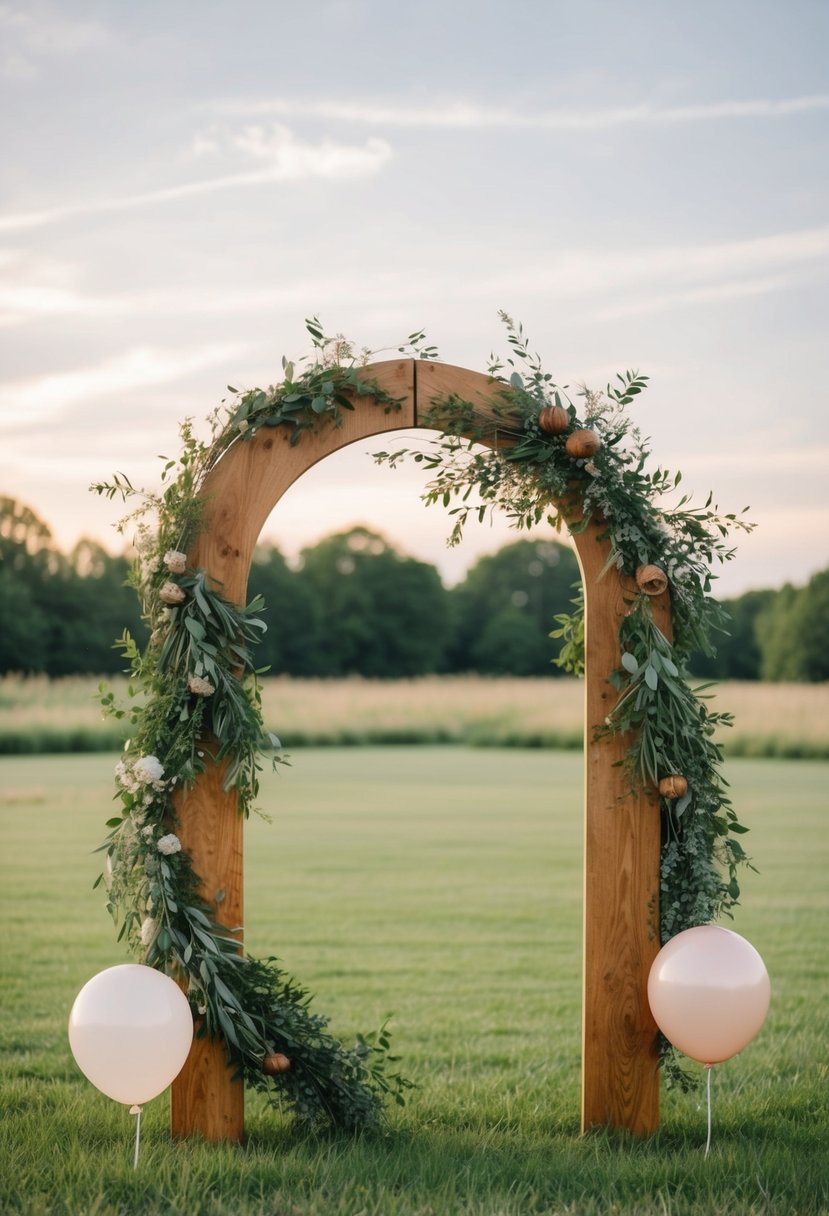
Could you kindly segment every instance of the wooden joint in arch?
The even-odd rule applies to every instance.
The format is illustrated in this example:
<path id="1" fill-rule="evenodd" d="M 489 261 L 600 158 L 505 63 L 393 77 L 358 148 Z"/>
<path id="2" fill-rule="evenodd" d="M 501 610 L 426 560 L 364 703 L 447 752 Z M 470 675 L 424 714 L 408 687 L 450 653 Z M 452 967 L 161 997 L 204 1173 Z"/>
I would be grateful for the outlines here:
<path id="1" fill-rule="evenodd" d="M 619 665 L 618 626 L 632 595 L 614 567 L 602 576 L 610 545 L 595 522 L 573 536 L 586 590 L 584 934 L 582 1128 L 608 1124 L 646 1135 L 658 1128 L 659 1102 L 655 1026 L 647 1003 L 647 976 L 659 947 L 659 899 L 660 822 L 657 798 L 629 793 L 619 760 L 624 756 L 624 739 L 594 739 L 595 727 L 603 722 L 617 695 L 607 677 Z M 390 431 L 428 426 L 435 430 L 441 400 L 453 396 L 471 403 L 480 418 L 493 417 L 504 400 L 504 385 L 481 373 L 439 363 L 398 359 L 368 365 L 360 374 L 400 400 L 400 408 L 388 413 L 370 397 L 354 396 L 354 411 L 343 411 L 341 423 L 303 434 L 294 446 L 287 428 L 261 428 L 250 440 L 234 442 L 205 481 L 204 528 L 189 555 L 190 564 L 205 571 L 228 599 L 243 604 L 254 547 L 265 522 L 286 490 L 315 463 L 353 442 Z M 214 906 L 216 891 L 225 891 L 216 916 L 230 929 L 243 925 L 243 833 L 235 797 L 222 789 L 221 771 L 212 765 L 178 802 L 179 833 L 202 880 L 202 896 Z M 197 1038 L 185 1068 L 173 1085 L 172 1126 L 174 1135 L 200 1134 L 210 1140 L 241 1140 L 245 1131 L 242 1083 L 232 1081 L 222 1043 Z M 670 605 L 667 593 L 651 599 L 658 625 L 670 635 Z M 503 446 L 513 439 L 494 424 L 489 446 Z"/>

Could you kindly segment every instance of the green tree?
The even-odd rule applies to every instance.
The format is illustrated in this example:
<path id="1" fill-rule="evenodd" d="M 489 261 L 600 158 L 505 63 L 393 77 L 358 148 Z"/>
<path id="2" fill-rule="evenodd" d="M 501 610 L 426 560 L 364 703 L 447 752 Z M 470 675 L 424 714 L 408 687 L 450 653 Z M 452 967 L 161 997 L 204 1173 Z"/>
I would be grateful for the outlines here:
<path id="1" fill-rule="evenodd" d="M 320 674 L 319 641 L 322 635 L 322 612 L 319 597 L 312 583 L 290 567 L 281 552 L 273 545 L 261 545 L 255 550 L 249 581 L 249 598 L 262 594 L 266 607 L 262 615 L 268 627 L 257 649 L 257 666 L 267 666 L 271 674 L 306 676 Z"/>
<path id="2" fill-rule="evenodd" d="M 98 542 L 85 538 L 78 542 L 49 585 L 54 611 L 50 624 L 51 637 L 49 671 L 53 675 L 80 673 L 89 674 L 108 674 L 123 669 L 125 661 L 113 642 L 126 628 L 143 648 L 147 638 L 147 631 L 134 590 L 127 585 L 130 564 L 127 556 L 112 556 Z"/>
<path id="3" fill-rule="evenodd" d="M 315 673 L 336 676 L 355 673 L 378 678 L 400 678 L 437 671 L 442 667 L 449 634 L 449 597 L 434 566 L 402 555 L 381 536 L 362 526 L 329 537 L 301 552 L 301 576 L 320 606 L 319 626 L 312 645 Z"/>
<path id="4" fill-rule="evenodd" d="M 75 673 L 104 674 L 119 670 L 124 663 L 112 642 L 127 627 L 142 644 L 146 635 L 134 593 L 126 585 L 128 559 L 109 555 L 96 541 L 82 540 L 67 558 L 56 549 L 48 526 L 29 508 L 7 497 L 0 501 L 0 670 L 61 676 Z"/>
<path id="5" fill-rule="evenodd" d="M 47 584 L 60 568 L 62 560 L 54 546 L 49 528 L 30 508 L 4 495 L 0 500 L 0 672 L 41 673 L 48 671 L 52 615 Z"/>
<path id="6" fill-rule="evenodd" d="M 787 584 L 774 598 L 765 611 L 758 617 L 757 628 L 762 658 L 761 667 L 762 678 L 771 681 L 790 681 L 819 682 L 829 679 L 829 569 L 814 575 L 805 587 L 798 589 Z"/>
<path id="7" fill-rule="evenodd" d="M 561 644 L 549 638 L 556 614 L 569 611 L 574 585 L 580 578 L 577 561 L 571 548 L 556 542 L 523 539 L 503 547 L 497 553 L 480 558 L 468 572 L 465 579 L 450 592 L 453 608 L 454 634 L 450 657 L 451 670 L 476 670 L 494 674 L 533 675 L 560 675 L 560 670 L 552 664 Z"/>
<path id="8" fill-rule="evenodd" d="M 737 598 L 724 600 L 722 604 L 730 618 L 727 625 L 728 634 L 719 634 L 716 640 L 716 655 L 696 655 L 692 664 L 693 673 L 698 676 L 722 680 L 759 680 L 761 676 L 761 646 L 758 634 L 758 621 L 768 609 L 779 593 L 771 589 L 750 591 Z"/>

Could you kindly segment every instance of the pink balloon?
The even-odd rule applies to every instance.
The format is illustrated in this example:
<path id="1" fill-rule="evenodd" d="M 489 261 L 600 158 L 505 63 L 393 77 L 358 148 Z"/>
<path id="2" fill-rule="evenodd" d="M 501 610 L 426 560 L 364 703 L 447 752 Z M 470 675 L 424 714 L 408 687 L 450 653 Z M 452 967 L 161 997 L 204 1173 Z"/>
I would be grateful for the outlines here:
<path id="1" fill-rule="evenodd" d="M 70 1014 L 68 1031 L 71 1050 L 78 1065 L 89 1081 L 110 1098 L 127 1105 L 141 1105 L 166 1089 L 184 1065 L 193 1039 L 193 1018 L 187 998 L 175 982 L 165 974 L 141 964 L 120 964 L 100 972 L 87 982 L 77 995 Z"/>
<path id="2" fill-rule="evenodd" d="M 707 1065 L 721 1062 L 740 1052 L 759 1031 L 766 1017 L 770 1000 L 770 982 L 763 960 L 755 948 L 737 933 L 715 925 L 706 925 L 680 932 L 662 948 L 653 963 L 648 980 L 648 998 L 655 1021 L 670 1042 L 689 1057 Z"/>

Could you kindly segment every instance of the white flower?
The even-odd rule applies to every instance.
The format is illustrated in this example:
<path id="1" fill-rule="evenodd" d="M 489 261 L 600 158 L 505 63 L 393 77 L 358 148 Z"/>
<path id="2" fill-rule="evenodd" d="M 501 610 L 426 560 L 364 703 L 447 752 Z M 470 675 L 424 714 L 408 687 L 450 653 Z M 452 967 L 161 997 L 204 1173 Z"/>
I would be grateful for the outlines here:
<path id="1" fill-rule="evenodd" d="M 170 572 L 176 574 L 181 574 L 186 571 L 187 561 L 187 557 L 185 553 L 175 550 L 168 550 L 163 557 L 163 563 Z"/>
<path id="2" fill-rule="evenodd" d="M 152 917 L 148 917 L 143 920 L 140 930 L 140 939 L 143 946 L 149 946 L 156 934 L 158 927 L 158 921 Z"/>
<path id="3" fill-rule="evenodd" d="M 248 420 L 243 419 L 238 422 L 238 428 L 239 432 L 243 432 L 247 430 L 249 426 Z"/>
<path id="4" fill-rule="evenodd" d="M 142 827 L 141 832 L 142 836 L 147 842 L 151 841 L 154 833 L 154 827 L 151 823 Z"/>
<path id="5" fill-rule="evenodd" d="M 599 470 L 592 461 L 586 461 L 583 467 L 589 475 L 594 477 L 598 476 Z"/>
<path id="6" fill-rule="evenodd" d="M 160 838 L 157 843 L 157 848 L 159 852 L 165 855 L 171 855 L 181 850 L 182 846 L 180 840 L 173 832 Z"/>
<path id="7" fill-rule="evenodd" d="M 118 784 L 123 788 L 134 793 L 137 789 L 137 782 L 133 775 L 129 766 L 125 760 L 120 760 L 115 767 L 115 777 Z"/>
<path id="8" fill-rule="evenodd" d="M 178 584 L 168 581 L 161 588 L 159 593 L 161 600 L 167 604 L 174 605 L 183 603 L 186 599 L 186 592 Z"/>
<path id="9" fill-rule="evenodd" d="M 155 755 L 147 755 L 138 758 L 132 765 L 132 770 L 137 780 L 143 784 L 149 784 L 159 782 L 163 776 L 164 770 L 162 765 Z"/>
<path id="10" fill-rule="evenodd" d="M 215 691 L 215 687 L 206 679 L 191 673 L 188 677 L 188 687 L 191 692 L 200 696 L 211 696 Z"/>

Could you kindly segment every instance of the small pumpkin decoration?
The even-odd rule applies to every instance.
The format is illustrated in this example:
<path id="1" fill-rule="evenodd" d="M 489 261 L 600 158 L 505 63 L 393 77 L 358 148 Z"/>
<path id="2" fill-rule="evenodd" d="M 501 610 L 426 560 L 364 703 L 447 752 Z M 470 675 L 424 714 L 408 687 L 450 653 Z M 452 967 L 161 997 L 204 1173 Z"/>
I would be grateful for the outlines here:
<path id="1" fill-rule="evenodd" d="M 664 571 L 656 565 L 650 564 L 638 567 L 635 576 L 637 586 L 645 595 L 654 596 L 662 594 L 668 588 L 668 578 Z"/>
<path id="2" fill-rule="evenodd" d="M 264 1057 L 262 1064 L 262 1071 L 267 1075 L 272 1076 L 282 1074 L 290 1070 L 291 1063 L 288 1057 L 281 1053 L 276 1053 Z"/>
<path id="3" fill-rule="evenodd" d="M 546 405 L 540 411 L 537 419 L 540 430 L 548 434 L 557 435 L 567 430 L 570 424 L 570 419 L 567 410 L 558 405 Z"/>
<path id="4" fill-rule="evenodd" d="M 671 800 L 675 800 L 681 798 L 687 793 L 688 785 L 687 779 L 683 776 L 678 774 L 672 774 L 660 779 L 658 787 L 660 796 Z"/>
<path id="5" fill-rule="evenodd" d="M 601 440 L 597 432 L 587 428 L 574 431 L 568 437 L 565 444 L 565 449 L 568 455 L 575 459 L 586 459 L 591 457 L 601 448 Z"/>

